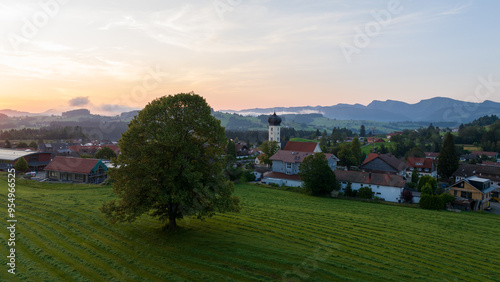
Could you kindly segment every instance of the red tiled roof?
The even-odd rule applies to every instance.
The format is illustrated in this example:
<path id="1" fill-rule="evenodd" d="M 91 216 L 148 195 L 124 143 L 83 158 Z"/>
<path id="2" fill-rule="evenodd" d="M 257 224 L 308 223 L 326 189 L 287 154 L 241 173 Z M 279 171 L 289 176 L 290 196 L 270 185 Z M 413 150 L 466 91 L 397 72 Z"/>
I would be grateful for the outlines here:
<path id="1" fill-rule="evenodd" d="M 366 138 L 368 143 L 381 143 L 386 141 L 381 138 L 369 137 L 368 137 Z"/>
<path id="2" fill-rule="evenodd" d="M 428 158 L 408 157 L 407 160 L 406 164 L 408 167 L 419 168 L 425 168 L 432 169 L 433 167 L 433 160 L 429 158 Z"/>
<path id="3" fill-rule="evenodd" d="M 309 156 L 314 154 L 315 153 L 307 152 L 298 152 L 290 151 L 280 150 L 274 154 L 270 159 L 270 160 L 275 161 L 282 161 L 288 163 L 302 163 L 305 157 Z M 327 160 L 334 156 L 333 154 L 325 154 Z"/>
<path id="4" fill-rule="evenodd" d="M 45 170 L 56 171 L 70 172 L 75 173 L 87 174 L 91 172 L 94 167 L 95 167 L 99 160 L 98 159 L 78 158 L 68 157 L 56 156 L 45 168 Z"/>
<path id="5" fill-rule="evenodd" d="M 315 149 L 318 144 L 319 143 L 311 142 L 302 142 L 288 141 L 284 149 L 282 149 L 286 151 L 305 152 L 310 152 L 310 153 L 314 152 Z"/>
<path id="6" fill-rule="evenodd" d="M 437 158 L 439 155 L 439 153 L 435 152 L 425 152 L 425 156 L 428 158 Z"/>
<path id="7" fill-rule="evenodd" d="M 264 178 L 274 178 L 285 179 L 290 180 L 301 181 L 301 179 L 299 175 L 289 175 L 284 173 L 274 172 L 266 172 L 268 173 L 264 173 Z"/>
<path id="8" fill-rule="evenodd" d="M 353 171 L 335 170 L 336 178 L 339 181 L 343 181 L 347 182 L 386 186 L 402 188 L 405 186 L 406 181 L 401 176 L 397 175 L 387 174 L 373 173 Z"/>
<path id="9" fill-rule="evenodd" d="M 375 159 L 378 158 L 379 154 L 375 153 L 369 153 L 369 155 L 367 156 L 362 164 L 363 165 L 370 162 Z"/>

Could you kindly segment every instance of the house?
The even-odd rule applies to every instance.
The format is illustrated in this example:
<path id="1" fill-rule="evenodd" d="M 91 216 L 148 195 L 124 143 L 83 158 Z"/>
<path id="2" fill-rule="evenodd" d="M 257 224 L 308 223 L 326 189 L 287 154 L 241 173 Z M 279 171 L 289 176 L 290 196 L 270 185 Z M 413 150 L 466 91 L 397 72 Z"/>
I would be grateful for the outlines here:
<path id="1" fill-rule="evenodd" d="M 317 143 L 307 142 L 288 142 L 283 150 L 280 150 L 273 155 L 270 159 L 273 163 L 272 167 L 272 171 L 264 174 L 264 179 L 267 184 L 274 183 L 280 185 L 284 185 L 294 187 L 300 187 L 302 184 L 299 174 L 300 170 L 300 165 L 306 157 L 322 151 Z M 335 170 L 339 159 L 332 154 L 325 154 L 329 165 L 332 170 Z M 296 151 L 291 149 L 299 149 Z M 305 150 L 303 151 L 297 151 L 299 150 Z"/>
<path id="2" fill-rule="evenodd" d="M 370 187 L 374 193 L 374 196 L 378 197 L 386 201 L 395 202 L 402 202 L 401 194 L 406 184 L 406 182 L 402 176 L 391 174 L 386 174 L 367 172 L 337 170 L 335 173 L 337 181 L 339 181 L 341 186 L 341 190 L 345 189 L 348 183 L 351 183 L 352 190 L 357 190 L 362 187 Z"/>
<path id="3" fill-rule="evenodd" d="M 420 175 L 425 175 L 433 177 L 437 177 L 437 174 L 433 159 L 428 158 L 408 157 L 407 160 L 406 164 L 408 167 L 407 177 L 411 177 L 412 171 L 415 169 L 417 169 Z"/>
<path id="4" fill-rule="evenodd" d="M 51 153 L 33 151 L 29 149 L 25 150 L 8 149 L 0 148 L 0 171 L 6 171 L 10 168 L 14 166 L 17 161 L 22 157 L 26 160 L 28 164 L 29 170 L 34 171 L 41 171 L 50 161 Z"/>
<path id="5" fill-rule="evenodd" d="M 496 158 L 498 157 L 498 153 L 496 152 L 480 151 L 473 151 L 472 150 L 471 155 L 474 155 L 478 157 L 482 157 L 484 155 L 488 157 L 489 158 Z"/>
<path id="6" fill-rule="evenodd" d="M 386 154 L 370 153 L 366 158 L 360 167 L 361 170 L 369 172 L 380 173 L 385 173 L 394 174 L 402 176 L 406 176 L 407 165 L 402 161 L 391 154 Z"/>
<path id="7" fill-rule="evenodd" d="M 70 151 L 68 144 L 66 143 L 39 143 L 38 145 L 38 149 L 43 152 L 49 152 L 53 154 L 54 155 L 70 155 L 72 151 L 71 149 Z"/>
<path id="8" fill-rule="evenodd" d="M 55 181 L 65 181 L 81 183 L 93 183 L 95 184 L 100 183 L 106 179 L 106 173 L 108 169 L 102 161 L 98 159 L 78 158 L 70 157 L 56 156 L 45 168 L 45 170 L 49 179 Z"/>
<path id="9" fill-rule="evenodd" d="M 235 147 L 236 153 L 238 157 L 245 157 L 249 155 L 249 149 L 246 143 L 238 142 L 236 144 L 235 142 Z"/>
<path id="10" fill-rule="evenodd" d="M 439 154 L 440 153 L 432 152 L 426 152 L 424 153 L 426 158 L 432 159 L 434 160 L 438 158 Z"/>
<path id="11" fill-rule="evenodd" d="M 493 197 L 499 198 L 500 190 L 500 166 L 496 166 L 480 164 L 474 165 L 468 164 L 464 164 L 459 167 L 454 173 L 455 183 L 465 179 L 469 177 L 475 176 L 488 179 L 490 180 L 490 185 L 495 189 L 492 193 Z"/>
<path id="12" fill-rule="evenodd" d="M 385 143 L 385 140 L 381 138 L 373 137 L 367 137 L 366 140 L 367 138 L 367 143 Z"/>
<path id="13" fill-rule="evenodd" d="M 500 167 L 496 166 L 480 165 L 481 164 L 474 165 L 468 164 L 464 164 L 459 167 L 453 174 L 456 182 L 467 178 L 473 176 L 478 176 L 478 177 L 490 179 L 493 185 L 500 185 Z"/>
<path id="14" fill-rule="evenodd" d="M 461 162 L 469 162 L 475 160 L 473 161 L 477 161 L 478 160 L 480 156 L 471 154 L 464 154 L 459 156 L 461 157 L 459 158 Z"/>
<path id="15" fill-rule="evenodd" d="M 461 180 L 450 186 L 449 193 L 455 197 L 454 207 L 459 209 L 466 210 L 475 210 L 473 211 L 482 210 L 489 206 L 489 202 L 492 196 L 492 192 L 496 189 L 492 187 L 490 179 L 480 178 L 476 176 L 472 176 Z"/>

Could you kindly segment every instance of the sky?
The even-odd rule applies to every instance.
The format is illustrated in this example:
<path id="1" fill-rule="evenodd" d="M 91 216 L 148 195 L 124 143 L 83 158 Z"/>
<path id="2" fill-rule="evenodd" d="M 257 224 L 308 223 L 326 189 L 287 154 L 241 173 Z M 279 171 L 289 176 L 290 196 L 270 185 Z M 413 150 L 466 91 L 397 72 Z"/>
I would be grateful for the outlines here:
<path id="1" fill-rule="evenodd" d="M 463 0 L 432 1 L 398 0 L 373 1 L 353 0 L 346 1 L 324 0 L 187 0 L 183 1 L 157 0 L 99 0 L 20 0 L 12 1 L 0 0 L 0 108 L 31 112 L 60 111 L 85 108 L 96 114 L 111 115 L 142 108 L 157 97 L 193 91 L 204 97 L 214 110 L 330 105 L 341 103 L 367 105 L 373 100 L 396 100 L 411 103 L 438 96 L 473 102 L 488 100 L 500 102 L 500 16 L 500 1 L 488 0 L 479 1 Z"/>

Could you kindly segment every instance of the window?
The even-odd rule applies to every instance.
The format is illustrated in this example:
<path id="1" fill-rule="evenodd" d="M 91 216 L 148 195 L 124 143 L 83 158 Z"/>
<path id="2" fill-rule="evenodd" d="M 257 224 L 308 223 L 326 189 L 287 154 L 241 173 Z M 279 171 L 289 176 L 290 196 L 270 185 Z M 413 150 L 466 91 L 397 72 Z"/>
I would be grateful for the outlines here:
<path id="1" fill-rule="evenodd" d="M 286 163 L 286 167 L 287 169 L 291 169 L 292 167 L 292 163 Z"/>
<path id="2" fill-rule="evenodd" d="M 270 137 L 270 141 L 273 141 L 273 137 Z"/>
<path id="3" fill-rule="evenodd" d="M 456 198 L 458 193 L 457 192 L 459 191 L 455 190 L 454 191 L 454 195 Z"/>
<path id="4" fill-rule="evenodd" d="M 466 191 L 461 191 L 461 196 L 459 197 L 466 198 L 467 195 L 465 194 L 467 194 Z"/>
<path id="5" fill-rule="evenodd" d="M 270 131 L 273 131 L 273 128 L 271 126 Z"/>

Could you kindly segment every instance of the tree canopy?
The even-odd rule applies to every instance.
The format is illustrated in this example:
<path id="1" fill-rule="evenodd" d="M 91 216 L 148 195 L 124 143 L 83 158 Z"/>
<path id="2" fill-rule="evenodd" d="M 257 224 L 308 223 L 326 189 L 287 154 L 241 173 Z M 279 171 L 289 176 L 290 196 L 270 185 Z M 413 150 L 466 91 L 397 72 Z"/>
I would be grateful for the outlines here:
<path id="1" fill-rule="evenodd" d="M 263 153 L 261 157 L 261 162 L 270 166 L 272 166 L 272 162 L 270 159 L 280 148 L 277 141 L 264 141 L 259 148 L 260 148 Z"/>
<path id="2" fill-rule="evenodd" d="M 29 166 L 25 158 L 24 157 L 20 157 L 16 162 L 14 165 L 15 170 L 21 172 L 26 172 L 29 168 Z"/>
<path id="3" fill-rule="evenodd" d="M 459 167 L 459 161 L 456 152 L 454 138 L 451 133 L 447 133 L 440 152 L 438 160 L 438 167 L 437 165 L 438 174 L 445 178 L 449 178 Z"/>
<path id="4" fill-rule="evenodd" d="M 172 96 L 165 96 L 152 101 L 130 122 L 128 129 L 122 136 L 119 143 L 121 153 L 114 162 L 115 168 L 108 171 L 113 183 L 113 189 L 119 198 L 103 205 L 100 210 L 107 215 L 111 222 L 131 222 L 146 212 L 164 222 L 168 222 L 168 230 L 177 230 L 176 220 L 188 216 L 204 217 L 211 216 L 217 212 L 237 211 L 239 207 L 238 199 L 232 196 L 234 188 L 232 183 L 223 176 L 224 161 L 223 156 L 227 143 L 224 130 L 219 121 L 211 115 L 211 110 L 204 98 L 193 93 L 182 93 Z"/>
<path id="5" fill-rule="evenodd" d="M 306 157 L 300 166 L 300 171 L 299 175 L 303 181 L 303 185 L 306 190 L 313 195 L 320 195 L 328 193 L 334 190 L 339 190 L 340 186 L 336 180 L 336 176 L 328 164 L 328 161 L 324 153 L 316 153 Z"/>
<path id="6" fill-rule="evenodd" d="M 96 152 L 94 157 L 100 159 L 104 159 L 109 160 L 116 157 L 117 156 L 116 154 L 111 148 L 107 147 L 102 147 Z"/>

